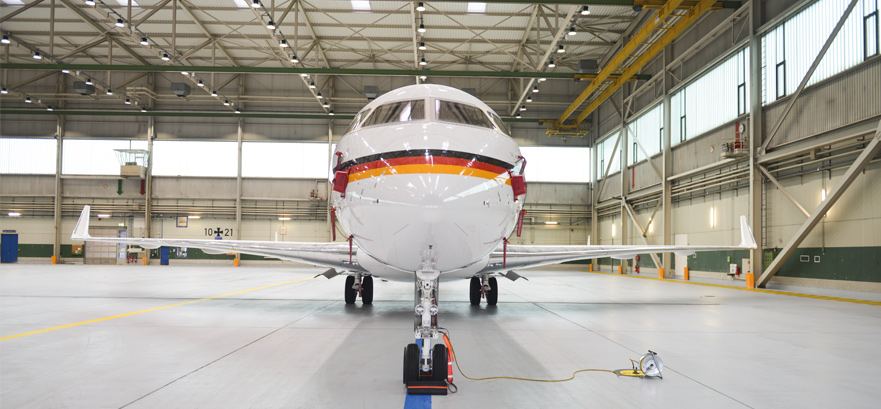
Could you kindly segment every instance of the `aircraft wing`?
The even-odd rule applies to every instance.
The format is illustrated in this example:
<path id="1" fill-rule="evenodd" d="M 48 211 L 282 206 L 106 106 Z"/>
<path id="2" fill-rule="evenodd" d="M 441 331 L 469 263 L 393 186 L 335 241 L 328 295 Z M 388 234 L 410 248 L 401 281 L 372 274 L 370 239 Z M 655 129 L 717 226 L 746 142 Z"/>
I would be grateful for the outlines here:
<path id="1" fill-rule="evenodd" d="M 639 254 L 654 253 L 675 253 L 679 255 L 690 255 L 700 251 L 737 250 L 758 248 L 745 216 L 741 216 L 741 243 L 736 246 L 640 245 L 589 245 L 567 246 L 517 245 L 507 245 L 507 251 L 501 245 L 491 254 L 489 264 L 479 274 L 498 272 L 578 260 L 609 257 L 619 259 L 630 259 Z"/>
<path id="2" fill-rule="evenodd" d="M 161 247 L 175 247 L 198 248 L 210 254 L 241 253 L 301 262 L 334 268 L 343 271 L 366 272 L 357 262 L 354 256 L 357 252 L 357 245 L 350 249 L 349 243 L 345 242 L 314 243 L 292 242 L 225 240 L 146 238 L 127 238 L 93 237 L 88 234 L 89 224 L 90 206 L 86 205 L 83 210 L 70 239 L 91 242 L 106 242 L 137 245 L 147 249 L 155 249 Z"/>

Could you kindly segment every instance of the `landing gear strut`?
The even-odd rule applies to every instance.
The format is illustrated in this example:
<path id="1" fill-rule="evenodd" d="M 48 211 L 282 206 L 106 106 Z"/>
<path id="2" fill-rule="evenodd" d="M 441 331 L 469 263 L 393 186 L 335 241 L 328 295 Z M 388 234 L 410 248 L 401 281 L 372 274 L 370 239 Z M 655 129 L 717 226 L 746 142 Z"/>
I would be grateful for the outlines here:
<path id="1" fill-rule="evenodd" d="M 345 304 L 354 304 L 357 297 L 360 295 L 363 304 L 367 305 L 372 304 L 373 298 L 373 283 L 372 276 L 364 276 L 360 275 L 350 275 L 346 277 L 344 292 Z"/>
<path id="2" fill-rule="evenodd" d="M 479 305 L 482 298 L 486 298 L 487 304 L 490 305 L 496 305 L 498 300 L 498 285 L 496 277 L 489 277 L 485 275 L 471 277 L 469 297 L 471 305 Z"/>
<path id="3" fill-rule="evenodd" d="M 438 307 L 438 282 L 439 272 L 435 269 L 423 269 L 416 272 L 415 313 L 414 332 L 418 343 L 411 343 L 405 347 L 403 369 L 404 381 L 409 394 L 436 395 L 446 395 L 447 391 L 448 352 L 443 342 L 436 342 L 440 337 L 437 321 Z M 433 339 L 436 344 L 432 345 Z"/>

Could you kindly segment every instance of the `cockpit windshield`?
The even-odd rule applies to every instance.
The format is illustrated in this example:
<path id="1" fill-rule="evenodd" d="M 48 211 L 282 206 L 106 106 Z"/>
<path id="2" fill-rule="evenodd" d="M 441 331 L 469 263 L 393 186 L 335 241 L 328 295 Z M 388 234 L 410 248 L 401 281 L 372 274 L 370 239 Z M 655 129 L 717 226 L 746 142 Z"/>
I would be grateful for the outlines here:
<path id="1" fill-rule="evenodd" d="M 346 134 L 353 131 L 360 123 L 362 121 L 366 118 L 370 111 L 369 109 L 365 109 L 358 113 L 354 118 L 345 132 Z"/>
<path id="2" fill-rule="evenodd" d="M 435 100 L 435 111 L 438 120 L 482 127 L 493 129 L 493 125 L 482 109 L 476 107 L 460 103 L 440 100 Z"/>
<path id="3" fill-rule="evenodd" d="M 411 100 L 409 101 L 400 101 L 386 104 L 378 107 L 373 112 L 363 123 L 361 127 L 384 124 L 412 121 L 425 119 L 424 100 Z"/>
<path id="4" fill-rule="evenodd" d="M 509 128 L 507 126 L 499 116 L 493 112 L 489 112 L 492 119 L 495 124 L 498 131 L 505 134 L 509 136 L 511 135 Z"/>

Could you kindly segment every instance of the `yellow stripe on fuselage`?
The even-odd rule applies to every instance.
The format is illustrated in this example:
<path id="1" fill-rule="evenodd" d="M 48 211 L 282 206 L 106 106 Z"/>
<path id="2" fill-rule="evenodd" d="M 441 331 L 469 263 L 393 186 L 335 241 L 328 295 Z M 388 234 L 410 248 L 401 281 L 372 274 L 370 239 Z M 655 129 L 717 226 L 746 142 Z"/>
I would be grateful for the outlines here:
<path id="1" fill-rule="evenodd" d="M 453 165 L 436 165 L 412 164 L 378 168 L 349 174 L 349 182 L 361 180 L 384 175 L 417 174 L 447 174 L 478 177 L 491 180 L 495 180 L 510 185 L 510 179 L 506 173 L 500 174 L 479 169 Z"/>

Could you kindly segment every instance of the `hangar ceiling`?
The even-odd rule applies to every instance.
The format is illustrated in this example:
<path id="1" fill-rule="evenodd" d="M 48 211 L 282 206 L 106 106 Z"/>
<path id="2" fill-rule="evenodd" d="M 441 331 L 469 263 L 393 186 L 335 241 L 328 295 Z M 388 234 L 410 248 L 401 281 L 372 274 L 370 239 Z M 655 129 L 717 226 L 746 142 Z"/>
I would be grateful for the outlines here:
<path id="1" fill-rule="evenodd" d="M 532 119 L 558 117 L 596 75 L 588 75 L 572 87 L 581 60 L 609 61 L 638 27 L 666 2 L 601 0 L 589 6 L 566 0 L 526 3 L 518 0 L 479 2 L 453 1 L 179 0 L 2 0 L 0 30 L 9 41 L 3 48 L 3 109 L 74 109 L 169 112 L 195 111 L 231 114 L 237 109 L 245 112 L 352 115 L 367 101 L 364 86 L 378 86 L 381 92 L 421 81 L 470 88 L 504 116 L 515 116 L 536 85 L 546 86 L 554 97 L 534 98 Z M 678 7 L 665 23 L 673 24 L 688 12 L 691 2 L 673 1 Z M 92 95 L 80 95 L 73 90 L 73 81 L 92 81 L 96 89 Z M 192 93 L 184 99 L 172 93 L 171 83 L 187 83 Z M 646 40 L 646 47 L 663 32 L 658 30 Z M 624 59 L 622 68 L 632 64 L 636 58 Z M 133 105 L 121 105 L 128 98 Z"/>

